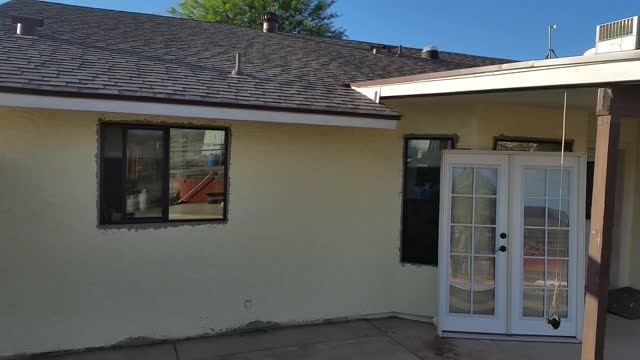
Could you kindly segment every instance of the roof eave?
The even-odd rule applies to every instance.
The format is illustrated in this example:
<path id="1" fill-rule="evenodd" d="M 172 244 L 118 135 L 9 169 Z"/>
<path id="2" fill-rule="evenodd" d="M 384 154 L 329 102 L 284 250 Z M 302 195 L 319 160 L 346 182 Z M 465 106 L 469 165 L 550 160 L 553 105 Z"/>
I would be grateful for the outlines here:
<path id="1" fill-rule="evenodd" d="M 23 89 L 0 88 L 0 106 L 7 106 L 33 108 L 139 114 L 144 115 L 156 115 L 231 120 L 321 125 L 361 127 L 393 129 L 400 118 L 401 114 L 356 113 L 340 111 L 328 111 L 312 109 L 298 109 L 282 107 L 236 105 L 223 104 L 192 101 L 181 101 L 174 99 L 144 98 L 127 96 L 82 94 L 76 93 L 72 94 L 48 91 L 31 91 Z"/>
<path id="2" fill-rule="evenodd" d="M 399 77 L 374 80 L 352 83 L 351 86 L 355 88 L 361 88 L 422 81 L 429 80 L 490 73 L 513 70 L 518 70 L 562 66 L 568 66 L 585 64 L 604 63 L 608 63 L 622 61 L 627 61 L 640 60 L 640 50 L 627 51 L 590 55 L 569 57 L 550 59 L 525 61 L 478 67 L 460 69 L 448 71 L 436 72 Z"/>
<path id="3" fill-rule="evenodd" d="M 589 87 L 602 86 L 640 81 L 640 50 L 623 52 L 515 63 L 441 72 L 389 79 L 354 83 L 351 87 L 372 99 L 415 96 L 438 95 L 532 89 Z"/>

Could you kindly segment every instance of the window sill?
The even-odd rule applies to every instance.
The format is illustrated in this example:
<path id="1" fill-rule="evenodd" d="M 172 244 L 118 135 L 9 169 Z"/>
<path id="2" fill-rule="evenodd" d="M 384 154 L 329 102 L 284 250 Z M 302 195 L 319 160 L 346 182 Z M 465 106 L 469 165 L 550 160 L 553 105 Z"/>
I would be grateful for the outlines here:
<path id="1" fill-rule="evenodd" d="M 404 261 L 400 261 L 400 263 L 402 266 L 406 266 L 425 267 L 429 267 L 434 269 L 438 269 L 439 268 L 438 265 L 431 264 L 427 264 L 414 262 Z"/>
<path id="2" fill-rule="evenodd" d="M 101 230 L 151 230 L 173 228 L 187 226 L 223 225 L 228 223 L 228 219 L 205 219 L 199 220 L 193 219 L 195 220 L 178 220 L 166 221 L 144 222 L 134 222 L 111 224 L 98 224 L 97 228 Z"/>

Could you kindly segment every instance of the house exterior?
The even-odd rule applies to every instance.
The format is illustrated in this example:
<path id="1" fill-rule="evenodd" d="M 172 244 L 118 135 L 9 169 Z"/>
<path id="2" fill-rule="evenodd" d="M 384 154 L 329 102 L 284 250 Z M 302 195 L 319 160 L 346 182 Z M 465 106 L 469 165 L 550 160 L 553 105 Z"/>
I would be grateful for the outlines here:
<path id="1" fill-rule="evenodd" d="M 595 144 L 597 87 L 640 80 L 638 51 L 527 63 L 445 52 L 423 54 L 417 49 L 260 31 L 210 23 L 25 0 L 12 0 L 0 6 L 0 165 L 3 185 L 0 296 L 0 356 L 6 356 L 130 344 L 336 319 L 395 315 L 437 323 L 442 333 L 484 333 L 582 338 L 586 241 L 587 175 Z M 640 130 L 634 118 L 622 121 L 612 275 L 612 286 L 640 286 L 638 227 L 640 148 L 635 143 Z M 543 323 L 553 303 L 565 324 L 556 333 Z M 524 175 L 544 177 L 542 194 L 529 193 Z M 36 36 L 16 35 L 16 23 L 38 26 Z M 517 215 L 530 210 L 530 224 Z M 563 139 L 565 163 L 559 165 Z M 515 152 L 521 148 L 545 152 Z"/>

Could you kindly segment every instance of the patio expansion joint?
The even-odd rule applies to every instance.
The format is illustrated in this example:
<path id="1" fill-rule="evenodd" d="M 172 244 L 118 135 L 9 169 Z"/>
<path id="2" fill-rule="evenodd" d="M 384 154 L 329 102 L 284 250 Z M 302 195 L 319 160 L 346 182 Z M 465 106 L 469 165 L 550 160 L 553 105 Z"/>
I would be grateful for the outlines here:
<path id="1" fill-rule="evenodd" d="M 390 335 L 388 331 L 378 326 L 369 319 L 365 320 L 372 326 L 382 333 L 383 335 L 389 339 L 394 343 L 406 351 L 413 356 L 418 360 L 422 360 L 422 358 L 417 354 L 405 346 L 393 337 Z"/>

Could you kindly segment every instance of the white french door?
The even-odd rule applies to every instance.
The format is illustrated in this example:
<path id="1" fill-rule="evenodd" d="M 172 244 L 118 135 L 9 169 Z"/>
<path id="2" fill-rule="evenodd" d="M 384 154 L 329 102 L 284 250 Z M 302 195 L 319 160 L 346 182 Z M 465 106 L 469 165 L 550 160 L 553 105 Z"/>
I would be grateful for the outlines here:
<path id="1" fill-rule="evenodd" d="M 576 337 L 582 314 L 583 288 L 583 265 L 584 223 L 584 158 L 577 154 L 566 154 L 562 173 L 560 165 L 560 154 L 554 153 L 452 151 L 444 151 L 441 179 L 440 252 L 440 286 L 439 327 L 440 331 L 453 332 L 560 336 Z M 545 324 L 545 318 L 551 314 L 561 316 L 561 327 L 556 330 Z"/>

